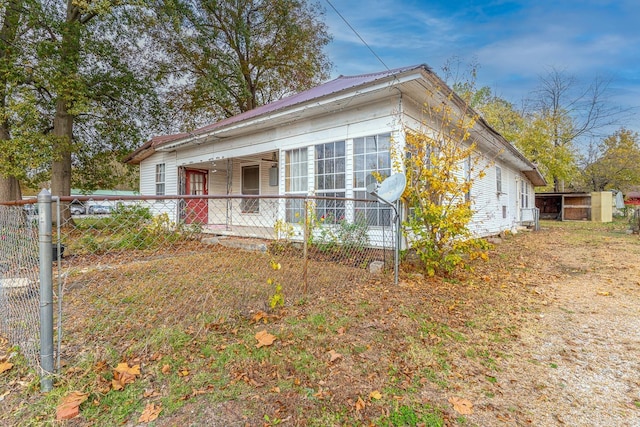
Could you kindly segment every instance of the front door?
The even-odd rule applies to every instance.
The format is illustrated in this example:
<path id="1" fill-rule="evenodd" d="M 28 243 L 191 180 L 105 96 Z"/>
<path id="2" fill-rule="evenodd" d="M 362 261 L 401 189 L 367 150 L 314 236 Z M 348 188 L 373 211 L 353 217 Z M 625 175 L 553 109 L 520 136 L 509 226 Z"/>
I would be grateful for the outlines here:
<path id="1" fill-rule="evenodd" d="M 205 198 L 198 198 L 196 199 L 187 199 L 186 204 L 186 213 L 185 222 L 189 224 L 194 223 L 207 224 L 208 220 L 208 200 Z M 186 195 L 198 195 L 203 196 L 207 195 L 207 172 L 198 170 L 186 170 Z"/>

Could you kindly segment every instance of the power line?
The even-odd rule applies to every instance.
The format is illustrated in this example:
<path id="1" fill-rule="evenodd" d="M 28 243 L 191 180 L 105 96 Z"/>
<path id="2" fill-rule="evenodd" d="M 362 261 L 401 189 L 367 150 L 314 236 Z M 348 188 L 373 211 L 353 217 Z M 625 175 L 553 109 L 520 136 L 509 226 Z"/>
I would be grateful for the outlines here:
<path id="1" fill-rule="evenodd" d="M 335 7 L 330 0 L 325 0 L 329 5 L 336 13 L 346 24 L 361 41 L 378 60 L 388 71 L 390 71 L 389 67 L 385 63 L 367 43 L 363 38 L 345 18 Z"/>

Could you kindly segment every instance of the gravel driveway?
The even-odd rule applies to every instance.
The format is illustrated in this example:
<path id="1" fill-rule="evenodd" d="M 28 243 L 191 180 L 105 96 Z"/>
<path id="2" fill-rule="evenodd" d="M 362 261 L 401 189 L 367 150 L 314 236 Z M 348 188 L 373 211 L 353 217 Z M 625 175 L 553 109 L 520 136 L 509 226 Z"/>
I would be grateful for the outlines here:
<path id="1" fill-rule="evenodd" d="M 532 251 L 526 264 L 530 267 L 529 276 L 537 279 L 531 292 L 542 299 L 542 310 L 531 314 L 530 321 L 514 345 L 514 357 L 503 362 L 502 392 L 492 404 L 510 408 L 514 416 L 496 418 L 494 411 L 480 411 L 469 419 L 478 425 L 588 426 L 640 426 L 640 238 L 619 231 L 602 232 L 602 228 L 590 230 L 588 226 L 568 232 L 566 227 L 553 224 L 523 240 Z"/>

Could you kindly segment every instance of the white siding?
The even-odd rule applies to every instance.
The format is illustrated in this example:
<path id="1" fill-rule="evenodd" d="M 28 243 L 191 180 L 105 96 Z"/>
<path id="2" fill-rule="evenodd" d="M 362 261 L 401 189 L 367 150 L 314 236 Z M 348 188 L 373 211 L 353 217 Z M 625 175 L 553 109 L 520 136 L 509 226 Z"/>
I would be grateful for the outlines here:
<path id="1" fill-rule="evenodd" d="M 178 182 L 176 162 L 176 156 L 175 152 L 167 153 L 161 152 L 157 152 L 140 163 L 140 195 L 156 195 L 156 183 L 155 181 L 156 165 L 165 163 L 165 195 L 174 195 L 178 194 Z"/>
<path id="2" fill-rule="evenodd" d="M 388 98 L 367 104 L 348 103 L 339 110 L 289 123 L 274 123 L 273 128 L 235 136 L 225 136 L 215 141 L 181 147 L 178 152 L 165 153 L 159 152 L 140 163 L 141 182 L 140 189 L 142 195 L 155 194 L 155 164 L 166 163 L 166 194 L 178 194 L 177 167 L 191 166 L 210 170 L 215 169 L 211 162 L 227 163 L 227 159 L 232 159 L 230 171 L 219 167 L 217 172 L 209 174 L 209 195 L 227 194 L 227 172 L 231 178 L 230 195 L 241 195 L 241 169 L 243 165 L 260 164 L 260 195 L 275 195 L 284 193 L 284 151 L 309 146 L 308 155 L 309 193 L 314 191 L 314 145 L 344 140 L 346 151 L 346 197 L 352 196 L 353 174 L 353 139 L 392 132 L 398 144 L 403 142 L 402 127 L 397 112 L 402 111 L 405 124 L 419 125 L 424 118 L 422 111 L 422 103 L 403 95 L 401 104 L 399 95 L 392 91 Z M 519 220 L 519 180 L 526 179 L 515 166 L 517 162 L 508 163 L 510 157 L 500 151 L 501 143 L 491 134 L 484 131 L 479 143 L 481 165 L 475 165 L 476 170 L 486 168 L 486 175 L 482 178 L 476 178 L 471 193 L 474 212 L 471 227 L 475 234 L 483 236 L 513 228 Z M 234 224 L 256 225 L 257 220 L 274 222 L 278 210 L 281 218 L 284 214 L 282 206 L 278 208 L 276 203 L 261 203 L 260 214 L 241 213 L 237 199 L 228 210 L 225 201 L 210 202 L 210 223 L 221 223 L 211 216 L 215 210 L 233 216 Z M 269 186 L 269 171 L 273 163 L 263 159 L 270 159 L 274 152 L 278 154 L 279 163 L 279 186 Z M 498 194 L 496 188 L 495 163 L 502 168 L 502 193 Z M 503 219 L 503 205 L 507 211 Z M 501 161 L 501 153 L 507 159 Z M 472 133 L 477 136 L 479 128 Z"/>

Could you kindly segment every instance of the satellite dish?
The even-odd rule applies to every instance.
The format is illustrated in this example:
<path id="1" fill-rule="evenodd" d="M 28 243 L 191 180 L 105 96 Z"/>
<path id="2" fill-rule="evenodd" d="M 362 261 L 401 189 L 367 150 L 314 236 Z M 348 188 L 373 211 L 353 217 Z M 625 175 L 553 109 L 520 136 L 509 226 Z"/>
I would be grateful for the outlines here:
<path id="1" fill-rule="evenodd" d="M 374 189 L 370 193 L 382 201 L 388 204 L 393 204 L 398 200 L 404 191 L 406 186 L 406 176 L 402 173 L 395 173 L 387 178 Z M 369 185 L 366 189 L 369 190 Z"/>
<path id="2" fill-rule="evenodd" d="M 368 183 L 367 182 L 366 189 L 367 193 L 371 194 L 375 194 L 380 186 L 380 185 L 374 178 L 371 182 L 369 179 L 367 179 Z M 368 175 L 372 178 L 374 176 L 370 175 Z"/>

